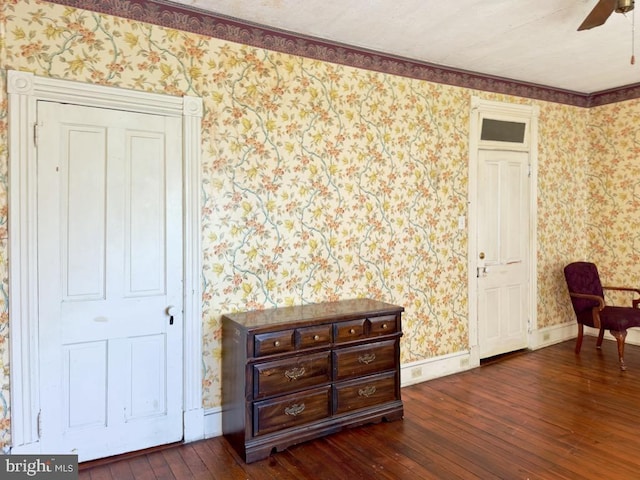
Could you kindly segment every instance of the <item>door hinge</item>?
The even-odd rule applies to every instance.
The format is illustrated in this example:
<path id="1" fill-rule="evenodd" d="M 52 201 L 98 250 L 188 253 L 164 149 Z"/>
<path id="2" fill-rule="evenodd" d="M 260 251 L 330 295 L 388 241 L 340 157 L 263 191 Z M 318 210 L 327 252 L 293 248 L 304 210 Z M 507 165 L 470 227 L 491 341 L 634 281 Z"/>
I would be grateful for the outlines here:
<path id="1" fill-rule="evenodd" d="M 42 436 L 42 426 L 41 421 L 42 413 L 41 409 L 38 413 L 37 418 L 37 432 L 38 438 L 41 438 Z"/>
<path id="2" fill-rule="evenodd" d="M 39 124 L 35 122 L 34 127 L 33 135 L 34 141 L 34 146 L 36 146 L 37 148 L 39 141 Z"/>

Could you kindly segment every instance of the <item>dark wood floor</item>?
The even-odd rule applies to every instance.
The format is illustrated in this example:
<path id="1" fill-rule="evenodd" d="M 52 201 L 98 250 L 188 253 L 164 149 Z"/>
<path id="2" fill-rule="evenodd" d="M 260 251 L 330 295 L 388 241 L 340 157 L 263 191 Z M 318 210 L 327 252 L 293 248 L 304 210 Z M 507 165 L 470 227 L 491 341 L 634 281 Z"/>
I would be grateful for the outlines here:
<path id="1" fill-rule="evenodd" d="M 614 343 L 605 341 L 602 352 L 595 351 L 595 338 L 586 337 L 580 356 L 573 354 L 573 341 L 504 358 L 470 371 L 426 382 L 402 389 L 405 412 L 405 420 L 351 429 L 274 454 L 269 459 L 248 465 L 243 463 L 223 438 L 209 439 L 106 464 L 81 469 L 80 480 L 221 479 L 345 480 L 368 479 L 510 479 L 617 479 L 640 479 L 640 347 L 628 346 L 625 358 L 629 369 L 622 373 L 618 369 Z"/>

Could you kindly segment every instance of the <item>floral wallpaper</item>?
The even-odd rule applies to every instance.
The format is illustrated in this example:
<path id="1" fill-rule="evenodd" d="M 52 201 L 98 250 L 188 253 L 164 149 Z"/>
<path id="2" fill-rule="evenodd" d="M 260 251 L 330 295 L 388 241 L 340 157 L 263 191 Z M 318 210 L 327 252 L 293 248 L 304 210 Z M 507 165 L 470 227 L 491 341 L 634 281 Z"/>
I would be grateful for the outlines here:
<path id="1" fill-rule="evenodd" d="M 589 190 L 587 199 L 586 232 L 592 258 L 597 259 L 599 271 L 604 284 L 640 287 L 640 180 L 640 100 L 631 100 L 593 109 L 589 119 L 588 134 L 591 139 L 586 179 Z M 610 296 L 612 300 L 619 303 L 625 301 L 624 296 Z"/>
<path id="2" fill-rule="evenodd" d="M 543 328 L 576 320 L 569 299 L 562 268 L 571 261 L 587 259 L 589 243 L 585 231 L 587 219 L 586 205 L 589 191 L 585 187 L 588 168 L 589 137 L 586 133 L 590 110 L 557 104 L 543 104 L 541 108 L 539 122 L 539 141 L 537 238 L 538 242 L 537 263 L 538 274 L 537 279 L 537 328 Z"/>
<path id="3" fill-rule="evenodd" d="M 617 175 L 613 168 L 623 151 L 630 163 L 636 148 L 635 130 L 614 149 L 610 142 L 620 131 L 614 127 L 619 118 L 633 119 L 635 103 L 598 108 L 594 114 L 583 108 L 471 90 L 314 60 L 36 0 L 4 1 L 0 14 L 1 68 L 30 71 L 38 75 L 179 95 L 198 95 L 204 99 L 202 142 L 204 387 L 204 407 L 220 406 L 220 317 L 223 312 L 368 296 L 405 306 L 402 362 L 409 362 L 467 350 L 469 343 L 467 292 L 467 232 L 458 228 L 458 217 L 467 215 L 468 129 L 471 96 L 540 106 L 538 237 L 538 328 L 572 321 L 560 268 L 568 261 L 585 256 L 595 239 L 585 235 L 585 226 L 595 224 L 608 233 L 611 251 L 621 241 L 636 255 L 636 237 L 623 220 L 614 227 L 605 225 L 621 207 L 627 220 L 634 218 L 630 205 L 637 200 L 633 175 Z M 6 234 L 7 180 L 6 95 L 2 88 L 0 120 L 0 445 L 10 444 Z M 600 180 L 607 185 L 607 214 L 602 223 L 587 208 Z M 607 153 L 607 162 L 589 160 L 590 136 L 598 133 L 595 146 Z"/>

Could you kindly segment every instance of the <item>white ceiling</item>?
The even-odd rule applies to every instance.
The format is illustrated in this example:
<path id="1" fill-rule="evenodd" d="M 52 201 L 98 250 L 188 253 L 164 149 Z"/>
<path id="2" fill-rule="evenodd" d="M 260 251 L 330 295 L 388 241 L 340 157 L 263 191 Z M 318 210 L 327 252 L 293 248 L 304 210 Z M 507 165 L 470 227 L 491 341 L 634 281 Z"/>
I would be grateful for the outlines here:
<path id="1" fill-rule="evenodd" d="M 428 63 L 583 93 L 592 93 L 640 83 L 640 7 L 637 13 L 639 31 L 635 43 L 638 49 L 638 61 L 632 66 L 633 12 L 626 14 L 613 13 L 604 25 L 578 33 L 577 28 L 596 4 L 598 0 L 176 0 L 172 2 L 273 28 Z"/>

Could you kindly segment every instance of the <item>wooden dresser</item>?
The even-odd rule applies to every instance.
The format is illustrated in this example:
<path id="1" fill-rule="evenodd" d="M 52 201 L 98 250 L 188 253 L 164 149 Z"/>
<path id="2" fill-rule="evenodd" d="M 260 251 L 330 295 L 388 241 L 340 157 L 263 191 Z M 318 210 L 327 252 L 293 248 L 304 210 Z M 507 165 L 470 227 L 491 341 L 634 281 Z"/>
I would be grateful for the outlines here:
<path id="1" fill-rule="evenodd" d="M 292 445 L 338 431 L 344 427 L 402 418 L 403 412 L 400 389 L 400 347 L 402 307 L 367 299 L 341 301 L 223 315 L 222 320 L 223 349 L 222 354 L 222 395 L 223 401 L 222 422 L 223 434 L 247 463 L 266 458 L 273 451 L 280 451 Z"/>

